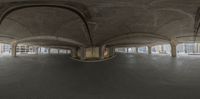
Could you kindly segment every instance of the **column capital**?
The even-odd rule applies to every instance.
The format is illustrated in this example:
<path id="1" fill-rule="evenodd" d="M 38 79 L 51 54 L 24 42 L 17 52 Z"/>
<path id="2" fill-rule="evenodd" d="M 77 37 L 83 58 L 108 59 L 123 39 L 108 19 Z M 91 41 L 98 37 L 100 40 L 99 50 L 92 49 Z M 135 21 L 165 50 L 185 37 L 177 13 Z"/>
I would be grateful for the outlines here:
<path id="1" fill-rule="evenodd" d="M 147 47 L 152 47 L 152 45 L 147 45 Z"/>
<path id="2" fill-rule="evenodd" d="M 171 45 L 175 45 L 176 47 L 177 43 L 177 40 L 175 39 L 171 39 L 170 43 Z"/>
<path id="3" fill-rule="evenodd" d="M 11 42 L 12 47 L 13 46 L 16 46 L 18 44 L 16 43 L 18 42 L 15 41 Z"/>

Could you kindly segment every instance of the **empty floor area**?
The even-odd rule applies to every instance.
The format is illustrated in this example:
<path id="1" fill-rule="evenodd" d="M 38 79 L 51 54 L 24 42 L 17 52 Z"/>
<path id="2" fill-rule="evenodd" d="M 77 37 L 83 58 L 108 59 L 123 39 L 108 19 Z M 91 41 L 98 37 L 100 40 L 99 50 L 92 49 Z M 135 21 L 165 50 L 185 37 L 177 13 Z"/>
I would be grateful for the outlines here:
<path id="1" fill-rule="evenodd" d="M 195 99 L 200 98 L 199 90 L 200 90 L 200 56 L 189 56 L 185 57 L 183 56 L 174 58 L 169 56 L 164 56 L 136 54 L 120 54 L 118 53 L 115 57 L 109 60 L 100 62 L 78 62 L 72 59 L 66 55 L 34 55 L 27 56 L 9 57 L 0 57 L 0 93 L 1 99 Z"/>

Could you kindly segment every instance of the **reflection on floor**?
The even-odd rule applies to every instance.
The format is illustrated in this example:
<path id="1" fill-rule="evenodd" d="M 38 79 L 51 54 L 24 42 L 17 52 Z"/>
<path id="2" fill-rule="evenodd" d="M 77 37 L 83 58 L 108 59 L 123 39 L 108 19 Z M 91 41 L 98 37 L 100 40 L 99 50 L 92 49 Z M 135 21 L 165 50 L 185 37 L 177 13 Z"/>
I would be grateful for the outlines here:
<path id="1" fill-rule="evenodd" d="M 173 58 L 169 56 L 157 56 L 145 55 L 123 54 L 119 54 L 118 56 L 110 60 L 102 62 L 94 63 L 86 63 L 78 62 L 69 58 L 68 56 L 64 55 L 57 55 L 25 56 L 21 56 L 16 58 L 8 57 L 0 57 L 0 97 L 4 98 L 17 99 L 29 99 L 27 98 L 36 99 L 95 99 L 196 99 L 200 98 L 199 89 L 200 91 L 200 57 L 194 57 L 190 56 L 186 57 L 182 56 L 182 57 Z"/>

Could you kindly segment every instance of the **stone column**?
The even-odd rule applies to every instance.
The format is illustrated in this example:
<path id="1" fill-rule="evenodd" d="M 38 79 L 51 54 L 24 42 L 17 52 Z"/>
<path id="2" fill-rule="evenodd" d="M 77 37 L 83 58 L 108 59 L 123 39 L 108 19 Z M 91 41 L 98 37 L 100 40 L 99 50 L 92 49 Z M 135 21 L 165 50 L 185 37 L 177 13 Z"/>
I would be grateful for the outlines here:
<path id="1" fill-rule="evenodd" d="M 170 44 L 171 46 L 171 55 L 172 57 L 176 57 L 177 56 L 176 49 L 176 45 L 177 45 L 176 41 L 172 40 Z"/>
<path id="2" fill-rule="evenodd" d="M 38 55 L 38 47 L 36 47 L 35 50 L 35 54 Z"/>
<path id="3" fill-rule="evenodd" d="M 138 54 L 138 47 L 136 47 L 136 54 Z"/>
<path id="4" fill-rule="evenodd" d="M 100 47 L 99 48 L 99 57 L 100 59 L 104 59 L 104 54 L 105 46 L 104 45 Z"/>
<path id="5" fill-rule="evenodd" d="M 198 53 L 198 43 L 193 43 L 195 44 L 194 49 L 195 50 L 194 53 Z"/>
<path id="6" fill-rule="evenodd" d="M 114 54 L 114 49 L 115 48 L 111 47 L 109 49 L 109 57 L 112 57 Z"/>
<path id="7" fill-rule="evenodd" d="M 84 47 L 80 47 L 80 60 L 84 60 L 85 58 L 85 48 Z"/>
<path id="8" fill-rule="evenodd" d="M 77 56 L 77 48 L 72 48 L 71 51 L 71 57 L 76 58 Z"/>
<path id="9" fill-rule="evenodd" d="M 15 57 L 16 57 L 16 51 L 17 45 L 18 44 L 14 43 L 12 45 L 12 56 Z"/>
<path id="10" fill-rule="evenodd" d="M 148 46 L 148 54 L 151 55 L 152 53 L 152 51 L 151 46 Z"/>
<path id="11" fill-rule="evenodd" d="M 58 54 L 60 54 L 60 49 L 58 49 Z"/>
<path id="12" fill-rule="evenodd" d="M 27 46 L 27 54 L 29 54 L 30 50 L 29 51 L 29 46 Z"/>
<path id="13" fill-rule="evenodd" d="M 127 54 L 128 52 L 129 54 L 128 49 L 129 48 L 125 48 Z"/>
<path id="14" fill-rule="evenodd" d="M 42 54 L 41 53 L 41 47 L 39 47 L 39 49 L 38 53 Z"/>
<path id="15" fill-rule="evenodd" d="M 186 48 L 185 42 L 184 44 L 183 42 L 183 47 L 184 53 L 187 53 Z"/>
<path id="16" fill-rule="evenodd" d="M 50 52 L 51 48 L 48 48 L 48 54 L 50 54 Z"/>

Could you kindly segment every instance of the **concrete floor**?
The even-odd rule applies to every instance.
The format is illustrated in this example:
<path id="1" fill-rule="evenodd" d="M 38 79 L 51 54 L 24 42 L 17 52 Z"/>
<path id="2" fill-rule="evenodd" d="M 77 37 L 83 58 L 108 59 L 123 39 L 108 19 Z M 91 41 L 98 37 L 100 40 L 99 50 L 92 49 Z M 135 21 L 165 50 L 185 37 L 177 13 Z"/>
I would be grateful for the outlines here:
<path id="1" fill-rule="evenodd" d="M 111 60 L 95 63 L 84 63 L 75 61 L 64 55 L 55 55 L 47 56 L 49 55 L 37 56 L 21 56 L 16 58 L 8 57 L 0 57 L 0 99 L 196 99 L 200 98 L 200 57 L 184 57 L 172 58 L 169 56 L 157 56 L 125 54 L 120 54 Z"/>

